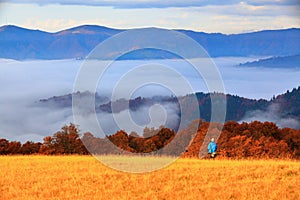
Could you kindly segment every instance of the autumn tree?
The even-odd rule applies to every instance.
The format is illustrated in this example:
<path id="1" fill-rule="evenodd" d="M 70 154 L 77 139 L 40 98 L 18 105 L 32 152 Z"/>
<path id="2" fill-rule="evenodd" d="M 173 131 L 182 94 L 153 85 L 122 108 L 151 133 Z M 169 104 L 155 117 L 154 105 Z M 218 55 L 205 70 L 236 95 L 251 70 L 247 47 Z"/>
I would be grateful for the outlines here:
<path id="1" fill-rule="evenodd" d="M 8 140 L 4 139 L 0 139 L 0 155 L 1 155 L 18 154 L 21 147 L 21 143 L 16 141 L 13 141 L 9 142 Z"/>
<path id="2" fill-rule="evenodd" d="M 39 142 L 37 143 L 36 143 L 32 141 L 28 141 L 22 145 L 19 151 L 19 153 L 25 155 L 26 153 L 26 155 L 39 153 L 41 145 L 43 144 Z"/>
<path id="3" fill-rule="evenodd" d="M 56 132 L 52 137 L 49 136 L 44 138 L 44 143 L 42 149 L 41 147 L 41 152 L 47 154 L 88 154 L 87 150 L 80 139 L 79 135 L 79 131 L 76 125 L 75 125 L 71 123 L 68 127 L 67 125 L 63 127 L 62 127 L 61 131 Z"/>
<path id="4" fill-rule="evenodd" d="M 41 147 L 40 148 L 39 153 L 47 155 L 50 155 L 55 154 L 54 142 L 51 136 L 47 136 L 43 139 L 44 141 Z"/>
<path id="5" fill-rule="evenodd" d="M 5 139 L 1 138 L 3 139 L 0 139 L 0 155 L 6 155 L 7 153 L 7 147 L 9 143 L 9 141 Z"/>

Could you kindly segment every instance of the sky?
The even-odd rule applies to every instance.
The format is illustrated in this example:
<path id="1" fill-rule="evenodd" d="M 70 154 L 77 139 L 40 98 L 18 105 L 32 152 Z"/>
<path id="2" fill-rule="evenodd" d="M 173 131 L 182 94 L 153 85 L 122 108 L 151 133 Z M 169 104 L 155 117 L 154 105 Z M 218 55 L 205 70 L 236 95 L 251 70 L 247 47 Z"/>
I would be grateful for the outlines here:
<path id="1" fill-rule="evenodd" d="M 219 32 L 228 34 L 250 32 L 269 29 L 281 29 L 295 27 L 300 27 L 300 0 L 247 0 L 243 1 L 237 0 L 172 0 L 174 1 L 166 0 L 141 0 L 137 1 L 129 0 L 95 0 L 91 1 L 67 0 L 0 0 L 0 26 L 11 24 L 32 29 L 37 29 L 50 32 L 55 32 L 69 28 L 85 24 L 93 24 L 122 29 L 149 27 L 156 27 L 172 29 L 187 29 L 197 31 L 210 32 Z"/>

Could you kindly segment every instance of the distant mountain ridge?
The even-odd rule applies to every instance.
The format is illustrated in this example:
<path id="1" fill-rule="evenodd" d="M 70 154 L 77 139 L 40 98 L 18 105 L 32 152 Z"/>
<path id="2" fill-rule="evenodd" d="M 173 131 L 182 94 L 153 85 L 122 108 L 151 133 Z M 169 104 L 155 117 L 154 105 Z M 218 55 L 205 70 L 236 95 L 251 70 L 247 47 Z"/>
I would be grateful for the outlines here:
<path id="1" fill-rule="evenodd" d="M 299 55 L 289 56 L 280 56 L 263 59 L 261 59 L 257 61 L 242 63 L 238 66 L 253 67 L 260 67 L 277 68 L 300 68 L 300 53 Z"/>
<path id="2" fill-rule="evenodd" d="M 85 25 L 72 28 L 53 33 L 46 32 L 38 30 L 32 30 L 10 25 L 0 27 L 0 58 L 14 59 L 18 60 L 31 59 L 58 59 L 81 58 L 85 58 L 92 49 L 101 42 L 110 37 L 125 30 L 117 29 L 112 29 L 107 27 L 94 25 Z M 176 30 L 189 36 L 203 46 L 203 47 L 212 57 L 227 56 L 251 56 L 255 55 L 264 56 L 287 56 L 300 54 L 300 28 L 292 28 L 281 30 L 269 30 L 250 33 L 236 34 L 227 35 L 219 33 L 210 33 L 198 32 L 187 30 Z M 135 52 L 122 59 L 155 59 L 174 58 L 174 55 L 167 52 L 156 51 L 148 50 Z"/>

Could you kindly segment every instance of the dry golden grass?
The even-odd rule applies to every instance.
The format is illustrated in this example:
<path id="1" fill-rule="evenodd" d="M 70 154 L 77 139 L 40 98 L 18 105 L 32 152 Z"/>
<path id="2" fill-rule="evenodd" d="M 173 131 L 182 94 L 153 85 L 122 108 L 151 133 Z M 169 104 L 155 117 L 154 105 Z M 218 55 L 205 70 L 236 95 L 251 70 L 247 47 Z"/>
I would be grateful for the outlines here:
<path id="1" fill-rule="evenodd" d="M 103 165 L 93 157 L 86 156 L 3 156 L 0 159 L 0 200 L 23 199 L 61 199 L 65 200 L 90 199 L 176 199 L 245 199 L 249 200 L 254 199 L 276 199 L 280 200 L 285 199 L 300 199 L 300 161 L 268 160 L 212 160 L 180 159 L 170 166 L 152 173 L 132 174 L 113 170 Z M 120 160 L 124 160 L 124 157 L 111 156 L 106 159 L 116 163 Z M 139 163 L 143 158 L 130 158 L 133 166 L 136 161 Z"/>

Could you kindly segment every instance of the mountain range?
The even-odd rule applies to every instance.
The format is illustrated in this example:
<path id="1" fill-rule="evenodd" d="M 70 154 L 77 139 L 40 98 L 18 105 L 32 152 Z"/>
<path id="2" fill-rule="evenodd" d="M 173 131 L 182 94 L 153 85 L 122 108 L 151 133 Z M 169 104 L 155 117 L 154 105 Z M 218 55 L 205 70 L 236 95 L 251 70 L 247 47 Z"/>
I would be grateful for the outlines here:
<path id="1" fill-rule="evenodd" d="M 33 59 L 56 59 L 85 58 L 92 49 L 101 42 L 108 38 L 125 30 L 115 29 L 94 25 L 84 25 L 53 33 L 46 32 L 38 30 L 32 30 L 10 25 L 0 27 L 0 58 L 20 60 Z M 207 33 L 188 30 L 177 30 L 193 39 L 203 46 L 206 51 L 213 57 L 230 56 L 287 56 L 300 54 L 300 28 L 292 28 L 281 30 L 266 30 L 257 32 L 237 34 Z M 140 51 L 134 52 L 121 59 L 149 59 L 174 58 L 174 56 L 168 52 L 147 49 Z"/>

